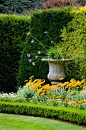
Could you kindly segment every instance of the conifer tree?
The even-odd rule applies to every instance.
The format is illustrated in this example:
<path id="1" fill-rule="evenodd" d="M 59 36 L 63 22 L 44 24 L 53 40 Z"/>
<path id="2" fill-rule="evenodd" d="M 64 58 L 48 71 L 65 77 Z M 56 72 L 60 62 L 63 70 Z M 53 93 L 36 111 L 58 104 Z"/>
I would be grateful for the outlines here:
<path id="1" fill-rule="evenodd" d="M 0 13 L 5 13 L 10 14 L 11 13 L 20 14 L 29 13 L 31 9 L 32 10 L 37 9 L 41 9 L 41 3 L 45 1 L 46 0 L 0 0 Z"/>

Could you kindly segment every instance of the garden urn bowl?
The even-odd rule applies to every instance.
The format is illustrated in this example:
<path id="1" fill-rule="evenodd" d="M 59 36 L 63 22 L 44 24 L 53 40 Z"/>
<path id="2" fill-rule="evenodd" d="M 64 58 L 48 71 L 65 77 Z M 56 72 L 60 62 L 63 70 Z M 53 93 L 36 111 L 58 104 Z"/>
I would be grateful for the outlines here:
<path id="1" fill-rule="evenodd" d="M 60 80 L 61 78 L 65 79 L 66 76 L 64 72 L 64 66 L 66 62 L 69 62 L 73 60 L 71 59 L 42 59 L 42 61 L 47 61 L 49 65 L 49 72 L 47 76 L 47 77 L 51 82 L 51 84 L 57 84 L 61 82 Z"/>

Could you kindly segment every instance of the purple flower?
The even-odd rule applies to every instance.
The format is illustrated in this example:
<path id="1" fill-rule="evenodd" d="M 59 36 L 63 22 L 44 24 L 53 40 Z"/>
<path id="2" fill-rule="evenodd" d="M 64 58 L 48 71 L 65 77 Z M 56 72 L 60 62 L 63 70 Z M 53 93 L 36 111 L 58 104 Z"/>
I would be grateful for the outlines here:
<path id="1" fill-rule="evenodd" d="M 30 62 L 33 60 L 29 59 L 27 60 Z"/>
<path id="2" fill-rule="evenodd" d="M 34 39 L 32 39 L 31 42 L 32 44 L 34 41 Z"/>
<path id="3" fill-rule="evenodd" d="M 49 32 L 45 31 L 44 33 L 47 34 Z"/>
<path id="4" fill-rule="evenodd" d="M 30 54 L 27 53 L 27 57 L 31 58 L 30 57 Z"/>

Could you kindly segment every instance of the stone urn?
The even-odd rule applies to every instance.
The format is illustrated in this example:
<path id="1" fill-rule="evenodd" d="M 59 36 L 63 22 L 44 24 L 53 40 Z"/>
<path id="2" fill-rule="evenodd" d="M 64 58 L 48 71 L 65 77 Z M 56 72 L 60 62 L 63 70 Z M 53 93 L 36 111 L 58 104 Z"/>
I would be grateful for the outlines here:
<path id="1" fill-rule="evenodd" d="M 49 72 L 47 76 L 47 77 L 51 82 L 51 84 L 57 84 L 61 82 L 59 79 L 61 78 L 65 79 L 66 76 L 64 72 L 64 66 L 66 62 L 73 61 L 70 59 L 42 59 L 42 61 L 47 61 L 49 65 Z"/>

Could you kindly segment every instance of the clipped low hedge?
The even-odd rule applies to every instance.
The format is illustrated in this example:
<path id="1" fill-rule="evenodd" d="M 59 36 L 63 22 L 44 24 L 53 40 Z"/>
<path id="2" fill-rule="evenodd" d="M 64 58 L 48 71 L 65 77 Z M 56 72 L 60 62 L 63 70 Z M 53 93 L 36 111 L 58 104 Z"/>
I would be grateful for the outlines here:
<path id="1" fill-rule="evenodd" d="M 33 104 L 18 103 L 4 102 L 0 102 L 0 112 L 8 113 L 19 114 L 34 116 L 41 116 L 51 118 L 59 119 L 72 122 L 75 123 L 77 123 L 81 125 L 86 125 L 86 111 L 84 110 L 80 110 L 71 108 L 61 107 L 56 107 L 48 106 Z"/>

